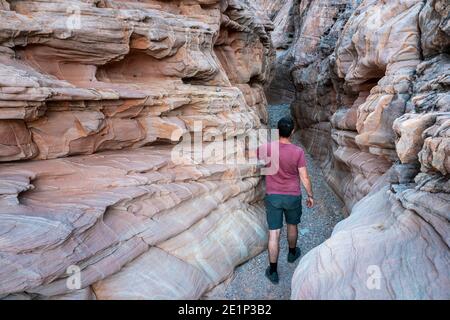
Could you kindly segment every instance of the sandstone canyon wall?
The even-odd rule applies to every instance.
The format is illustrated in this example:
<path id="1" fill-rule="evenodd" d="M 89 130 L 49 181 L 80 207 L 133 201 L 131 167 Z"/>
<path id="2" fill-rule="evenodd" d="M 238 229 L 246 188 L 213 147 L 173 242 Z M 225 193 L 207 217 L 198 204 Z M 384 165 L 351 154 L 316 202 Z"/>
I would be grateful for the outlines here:
<path id="1" fill-rule="evenodd" d="M 271 104 L 294 102 L 290 106 L 299 126 L 303 144 L 320 163 L 330 185 L 345 202 L 350 216 L 336 227 L 331 238 L 302 258 L 292 281 L 292 299 L 358 298 L 407 299 L 441 298 L 450 299 L 449 204 L 450 51 L 449 3 L 445 0 L 155 0 L 136 1 L 92 0 L 28 1 L 0 0 L 0 298 L 68 299 L 197 299 L 226 279 L 236 266 L 263 250 L 267 240 L 260 179 L 256 167 L 229 162 L 218 164 L 216 155 L 208 154 L 199 161 L 173 162 L 172 151 L 186 139 L 201 132 L 205 148 L 221 137 L 242 137 L 266 124 L 266 93 Z M 71 271 L 80 270 L 81 289 L 70 289 Z M 234 152 L 218 156 L 232 160 Z M 270 68 L 276 57 L 276 69 Z"/>
<path id="2" fill-rule="evenodd" d="M 350 216 L 335 227 L 332 237 L 303 257 L 292 280 L 292 299 L 405 299 L 450 298 L 450 186 L 449 182 L 450 162 L 450 30 L 449 3 L 445 0 L 303 0 L 293 2 L 289 17 L 275 27 L 274 35 L 281 34 L 281 40 L 274 42 L 278 53 L 276 74 L 285 82 L 292 81 L 295 87 L 295 97 L 291 107 L 300 129 L 301 139 L 308 151 L 320 162 L 329 184 L 345 202 Z M 282 90 L 271 87 L 268 96 L 280 101 L 287 100 Z M 279 30 L 295 28 L 293 40 Z"/>
<path id="3" fill-rule="evenodd" d="M 272 79 L 270 84 L 267 88 L 266 93 L 269 104 L 275 105 L 278 104 L 288 104 L 294 101 L 296 89 L 292 80 L 291 71 L 295 62 L 295 52 L 293 46 L 295 39 L 296 26 L 299 26 L 300 18 L 297 14 L 299 3 L 294 0 L 274 0 L 270 2 L 270 6 L 265 0 L 259 0 L 260 6 L 266 11 L 273 21 L 274 29 L 271 34 L 273 45 L 276 51 L 276 65 L 273 71 Z M 300 51 L 304 48 L 298 48 Z"/>
<path id="4" fill-rule="evenodd" d="M 203 121 L 200 129 L 205 146 L 221 136 L 238 137 L 263 126 L 266 121 L 266 100 L 263 86 L 268 80 L 275 55 L 270 40 L 271 22 L 248 1 L 228 0 L 117 1 L 113 0 L 29 1 L 0 1 L 0 298 L 163 299 L 197 299 L 232 274 L 234 267 L 260 252 L 267 245 L 259 175 L 254 165 L 218 164 L 206 156 L 199 162 L 174 163 L 170 153 L 178 142 L 196 133 L 196 122 Z M 75 270 L 81 270 L 79 291 L 68 287 L 69 275 Z M 233 152 L 222 157 L 233 159 Z"/>

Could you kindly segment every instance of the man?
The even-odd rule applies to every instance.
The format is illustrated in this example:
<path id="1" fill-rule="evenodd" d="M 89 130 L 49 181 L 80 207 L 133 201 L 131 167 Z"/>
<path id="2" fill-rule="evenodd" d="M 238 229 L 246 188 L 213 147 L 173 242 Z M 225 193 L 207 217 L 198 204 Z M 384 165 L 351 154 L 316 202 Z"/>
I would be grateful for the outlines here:
<path id="1" fill-rule="evenodd" d="M 294 121 L 289 117 L 284 117 L 278 123 L 278 127 L 280 139 L 276 141 L 261 146 L 257 151 L 258 158 L 265 161 L 266 167 L 270 166 L 273 167 L 273 162 L 277 163 L 276 168 L 266 175 L 266 195 L 265 199 L 267 219 L 269 230 L 269 244 L 268 246 L 270 266 L 266 269 L 266 277 L 272 282 L 276 284 L 279 280 L 277 269 L 277 264 L 279 252 L 279 241 L 281 229 L 283 226 L 283 215 L 285 216 L 287 227 L 287 238 L 289 246 L 289 251 L 287 259 L 290 264 L 296 261 L 301 255 L 300 249 L 297 247 L 298 229 L 302 212 L 302 200 L 300 182 L 301 181 L 307 192 L 306 206 L 311 209 L 314 205 L 312 188 L 306 166 L 305 154 L 303 149 L 291 143 L 290 138 L 294 130 Z"/>

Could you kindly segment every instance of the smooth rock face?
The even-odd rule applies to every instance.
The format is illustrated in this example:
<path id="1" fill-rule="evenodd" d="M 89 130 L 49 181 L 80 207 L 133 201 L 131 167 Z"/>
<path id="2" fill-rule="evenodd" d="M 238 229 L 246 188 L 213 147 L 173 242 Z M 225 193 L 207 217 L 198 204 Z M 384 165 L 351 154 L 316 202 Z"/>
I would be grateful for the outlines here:
<path id="1" fill-rule="evenodd" d="M 250 1 L 219 0 L 165 1 L 90 1 L 64 1 L 0 1 L 0 298 L 69 299 L 197 299 L 231 275 L 234 267 L 262 251 L 267 243 L 260 177 L 255 166 L 227 162 L 223 164 L 210 160 L 233 159 L 235 150 L 221 156 L 206 154 L 202 162 L 174 162 L 172 151 L 181 140 L 198 133 L 197 122 L 202 121 L 202 140 L 206 148 L 217 137 L 241 137 L 263 126 L 267 119 L 264 86 L 269 79 L 275 55 L 270 39 L 271 23 L 262 11 L 254 10 Z M 71 284 L 78 274 L 80 287 L 74 288 Z"/>
<path id="2" fill-rule="evenodd" d="M 450 227 L 449 223 L 450 201 L 449 171 L 450 137 L 450 96 L 449 91 L 450 47 L 449 8 L 446 0 L 394 0 L 390 1 L 368 0 L 357 1 L 341 0 L 313 1 L 301 1 L 294 10 L 295 39 L 285 53 L 294 64 L 290 69 L 297 92 L 291 109 L 300 128 L 303 142 L 308 149 L 322 164 L 322 168 L 329 183 L 346 204 L 351 216 L 337 225 L 330 239 L 310 252 L 301 260 L 292 282 L 292 299 L 450 299 Z"/>

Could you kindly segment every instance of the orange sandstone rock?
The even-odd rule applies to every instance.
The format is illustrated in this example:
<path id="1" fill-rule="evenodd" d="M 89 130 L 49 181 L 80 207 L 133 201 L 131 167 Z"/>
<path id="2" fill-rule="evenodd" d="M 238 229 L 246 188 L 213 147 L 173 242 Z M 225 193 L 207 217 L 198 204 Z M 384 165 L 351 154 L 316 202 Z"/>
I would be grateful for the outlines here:
<path id="1" fill-rule="evenodd" d="M 267 241 L 260 178 L 254 165 L 216 163 L 207 157 L 200 164 L 173 162 L 172 150 L 187 135 L 194 134 L 197 122 L 203 122 L 203 141 L 205 146 L 224 134 L 238 138 L 263 127 L 267 119 L 264 87 L 269 78 L 274 55 L 269 34 L 273 27 L 269 19 L 253 10 L 249 1 L 202 0 L 186 1 L 104 1 L 62 1 L 0 1 L 0 234 L 0 298 L 68 299 L 153 299 L 198 298 L 231 275 L 235 267 L 263 250 Z M 75 267 L 80 271 L 79 288 L 68 287 L 70 268 Z M 232 151 L 223 157 L 234 156 Z"/>

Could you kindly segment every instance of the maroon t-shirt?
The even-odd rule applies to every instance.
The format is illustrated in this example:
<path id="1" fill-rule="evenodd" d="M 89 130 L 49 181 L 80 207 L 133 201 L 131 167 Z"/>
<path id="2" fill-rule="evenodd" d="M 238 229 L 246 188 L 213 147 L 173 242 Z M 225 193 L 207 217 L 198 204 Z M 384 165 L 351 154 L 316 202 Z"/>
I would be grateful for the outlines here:
<path id="1" fill-rule="evenodd" d="M 257 153 L 258 159 L 263 160 L 266 164 L 266 168 L 271 167 L 273 164 L 275 170 L 270 170 L 270 174 L 266 175 L 266 194 L 275 194 L 292 195 L 297 196 L 301 194 L 301 189 L 300 185 L 299 172 L 298 168 L 306 167 L 306 161 L 303 149 L 293 144 L 284 144 L 274 140 L 274 142 L 262 145 L 258 148 Z M 271 160 L 272 154 L 276 155 L 276 152 L 274 148 L 279 148 L 278 165 L 276 167 L 276 161 Z"/>

